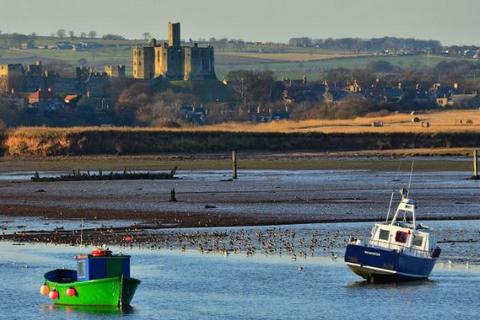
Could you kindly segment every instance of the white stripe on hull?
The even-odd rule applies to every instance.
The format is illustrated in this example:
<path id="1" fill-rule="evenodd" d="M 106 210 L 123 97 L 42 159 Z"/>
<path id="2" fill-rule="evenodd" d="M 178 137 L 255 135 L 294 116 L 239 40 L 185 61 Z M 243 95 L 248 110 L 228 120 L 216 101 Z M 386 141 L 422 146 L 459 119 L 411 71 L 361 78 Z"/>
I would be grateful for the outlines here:
<path id="1" fill-rule="evenodd" d="M 350 267 L 358 268 L 359 269 L 363 271 L 370 272 L 380 275 L 395 275 L 395 274 L 407 277 L 423 278 L 427 278 L 427 276 L 398 272 L 394 270 L 392 270 L 381 268 L 370 266 L 357 264 L 357 263 L 346 262 L 346 264 Z"/>

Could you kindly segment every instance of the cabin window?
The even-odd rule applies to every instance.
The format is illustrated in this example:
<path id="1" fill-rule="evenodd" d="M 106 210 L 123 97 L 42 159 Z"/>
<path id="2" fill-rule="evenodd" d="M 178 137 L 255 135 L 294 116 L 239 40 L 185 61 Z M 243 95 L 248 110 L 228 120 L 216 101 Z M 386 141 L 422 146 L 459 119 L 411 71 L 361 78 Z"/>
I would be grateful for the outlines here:
<path id="1" fill-rule="evenodd" d="M 381 229 L 379 235 L 379 239 L 382 240 L 388 241 L 389 239 L 389 233 L 391 233 L 387 230 Z"/>
<path id="2" fill-rule="evenodd" d="M 85 261 L 78 261 L 78 266 L 77 277 L 80 278 L 84 278 L 85 276 Z"/>
<path id="3" fill-rule="evenodd" d="M 396 233 L 395 240 L 396 242 L 401 243 L 405 243 L 407 242 L 408 234 L 405 232 L 401 231 L 397 231 Z"/>
<path id="4" fill-rule="evenodd" d="M 422 247 L 423 245 L 423 241 L 424 237 L 419 235 L 414 235 L 413 237 L 412 244 L 415 246 Z"/>

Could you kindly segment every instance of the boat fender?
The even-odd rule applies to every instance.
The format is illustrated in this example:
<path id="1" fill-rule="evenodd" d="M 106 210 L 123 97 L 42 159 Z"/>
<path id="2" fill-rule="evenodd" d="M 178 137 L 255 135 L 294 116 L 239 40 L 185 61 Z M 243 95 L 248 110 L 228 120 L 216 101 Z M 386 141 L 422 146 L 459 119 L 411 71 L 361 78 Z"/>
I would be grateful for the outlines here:
<path id="1" fill-rule="evenodd" d="M 49 298 L 53 300 L 54 300 L 59 298 L 59 294 L 57 290 L 54 289 L 54 290 L 49 293 Z"/>
<path id="2" fill-rule="evenodd" d="M 48 295 L 50 291 L 49 287 L 45 284 L 41 286 L 40 289 L 40 293 L 42 296 L 46 296 Z"/>
<path id="3" fill-rule="evenodd" d="M 67 296 L 72 297 L 77 295 L 77 290 L 76 292 L 75 288 L 69 287 L 68 289 L 67 287 L 66 294 Z"/>
<path id="4" fill-rule="evenodd" d="M 438 258 L 440 256 L 441 252 L 441 248 L 437 246 L 432 253 L 432 258 Z"/>

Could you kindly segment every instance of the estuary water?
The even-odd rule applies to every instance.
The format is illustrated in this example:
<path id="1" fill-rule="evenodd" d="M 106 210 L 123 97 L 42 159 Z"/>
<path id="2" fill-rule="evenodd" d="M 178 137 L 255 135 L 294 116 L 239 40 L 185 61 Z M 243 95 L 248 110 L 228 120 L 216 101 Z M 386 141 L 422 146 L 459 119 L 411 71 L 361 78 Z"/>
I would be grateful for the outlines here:
<path id="1" fill-rule="evenodd" d="M 367 284 L 351 272 L 343 263 L 343 258 L 313 257 L 293 261 L 289 256 L 265 256 L 261 254 L 248 257 L 243 254 L 224 256 L 217 254 L 201 254 L 197 251 L 130 249 L 123 248 L 123 253 L 132 254 L 132 275 L 142 281 L 132 302 L 132 309 L 122 314 L 113 310 L 60 307 L 53 306 L 47 298 L 40 295 L 38 290 L 45 272 L 55 268 L 74 268 L 74 255 L 91 249 L 41 244 L 20 245 L 4 242 L 0 244 L 0 319 L 114 319 L 118 318 L 135 319 L 397 319 L 407 317 L 414 319 L 477 319 L 480 312 L 480 268 L 477 263 L 467 267 L 461 262 L 451 264 L 444 262 L 437 264 L 429 281 L 394 284 Z"/>

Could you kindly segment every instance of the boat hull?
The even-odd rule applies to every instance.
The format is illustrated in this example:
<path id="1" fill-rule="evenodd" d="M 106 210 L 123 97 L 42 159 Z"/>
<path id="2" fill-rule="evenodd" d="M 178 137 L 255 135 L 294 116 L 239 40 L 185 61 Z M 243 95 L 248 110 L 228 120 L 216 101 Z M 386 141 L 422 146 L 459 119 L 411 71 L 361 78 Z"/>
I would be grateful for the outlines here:
<path id="1" fill-rule="evenodd" d="M 368 247 L 363 245 L 348 244 L 345 254 L 345 261 L 348 266 L 353 272 L 371 282 L 397 281 L 400 280 L 416 280 L 427 279 L 434 267 L 437 258 L 430 258 L 418 257 L 400 253 L 394 250 L 388 249 Z"/>
<path id="2" fill-rule="evenodd" d="M 46 284 L 51 291 L 58 290 L 58 298 L 54 300 L 54 303 L 60 305 L 85 306 L 113 306 L 120 307 L 129 305 L 140 282 L 139 280 L 133 278 L 114 277 L 85 281 L 81 281 L 65 283 L 61 283 L 47 280 Z M 66 290 L 74 287 L 76 294 L 72 296 L 67 296 Z"/>

